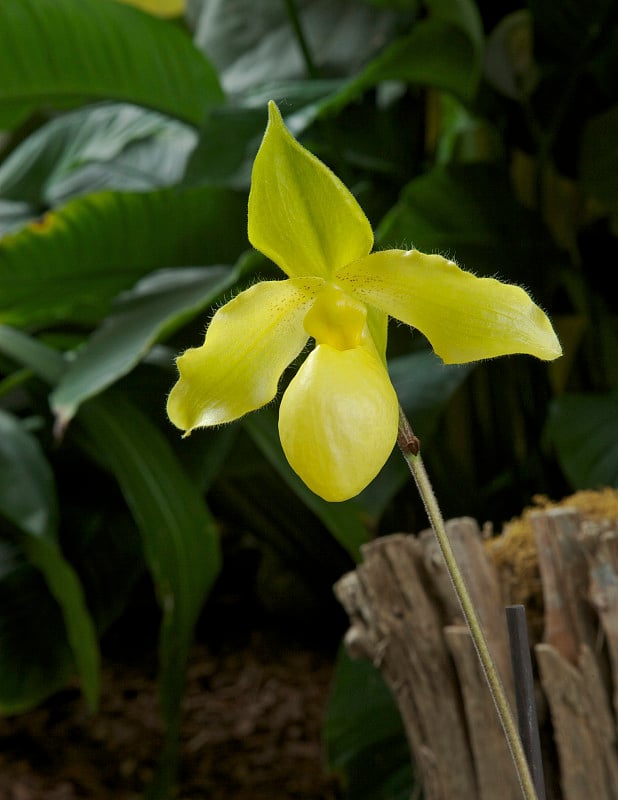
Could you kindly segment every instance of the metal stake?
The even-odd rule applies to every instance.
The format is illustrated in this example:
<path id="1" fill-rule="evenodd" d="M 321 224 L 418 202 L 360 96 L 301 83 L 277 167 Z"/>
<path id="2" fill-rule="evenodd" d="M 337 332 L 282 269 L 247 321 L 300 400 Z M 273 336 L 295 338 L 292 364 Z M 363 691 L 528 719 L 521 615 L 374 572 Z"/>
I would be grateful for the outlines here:
<path id="1" fill-rule="evenodd" d="M 515 690 L 519 733 L 537 795 L 540 800 L 546 800 L 543 766 L 535 698 L 535 691 L 525 610 L 523 605 L 514 605 L 506 607 L 507 626 L 509 635 L 510 651 Z"/>

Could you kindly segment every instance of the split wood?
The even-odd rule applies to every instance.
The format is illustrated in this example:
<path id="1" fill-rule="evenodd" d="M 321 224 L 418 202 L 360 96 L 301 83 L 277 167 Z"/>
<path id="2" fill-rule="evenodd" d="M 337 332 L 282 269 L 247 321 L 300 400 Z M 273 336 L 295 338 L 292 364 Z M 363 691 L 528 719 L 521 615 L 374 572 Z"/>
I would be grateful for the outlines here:
<path id="1" fill-rule="evenodd" d="M 337 583 L 334 590 L 351 620 L 345 643 L 351 656 L 369 659 L 380 670 L 398 705 L 410 746 L 415 772 L 421 779 L 426 800 L 520 800 L 521 792 L 512 761 L 473 645 L 432 531 L 425 531 L 418 536 L 399 534 L 378 539 L 363 548 L 363 563 Z M 576 510 L 561 508 L 532 514 L 544 599 L 545 629 L 543 640 L 533 647 L 547 800 L 616 800 L 618 796 L 618 753 L 616 731 L 618 708 L 618 524 L 585 522 Z M 448 534 L 509 697 L 515 707 L 504 606 L 510 599 L 503 596 L 494 564 L 487 556 L 477 523 L 468 517 L 447 522 Z"/>

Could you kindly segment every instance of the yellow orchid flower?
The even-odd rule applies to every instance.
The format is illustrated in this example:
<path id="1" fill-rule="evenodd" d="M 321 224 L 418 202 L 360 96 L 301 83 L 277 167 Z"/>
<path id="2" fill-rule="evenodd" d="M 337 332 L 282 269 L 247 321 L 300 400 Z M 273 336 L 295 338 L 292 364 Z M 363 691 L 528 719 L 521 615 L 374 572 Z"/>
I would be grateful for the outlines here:
<path id="1" fill-rule="evenodd" d="M 425 255 L 416 250 L 390 250 L 372 253 L 373 235 L 370 223 L 350 192 L 328 168 L 291 137 L 274 102 L 270 102 L 268 126 L 254 163 L 248 213 L 248 233 L 251 244 L 272 260 L 289 276 L 286 280 L 261 282 L 240 293 L 215 313 L 201 347 L 189 349 L 176 360 L 181 376 L 168 398 L 167 411 L 172 422 L 187 434 L 196 428 L 228 423 L 274 400 L 282 373 L 313 338 L 315 345 L 284 392 L 279 410 L 279 435 L 288 462 L 310 489 L 328 501 L 341 501 L 357 495 L 378 474 L 394 447 L 398 428 L 398 400 L 388 375 L 385 357 L 387 320 L 389 315 L 421 331 L 445 363 L 461 363 L 521 352 L 549 361 L 561 355 L 561 347 L 546 315 L 523 289 L 488 278 L 478 278 L 440 255 Z"/>

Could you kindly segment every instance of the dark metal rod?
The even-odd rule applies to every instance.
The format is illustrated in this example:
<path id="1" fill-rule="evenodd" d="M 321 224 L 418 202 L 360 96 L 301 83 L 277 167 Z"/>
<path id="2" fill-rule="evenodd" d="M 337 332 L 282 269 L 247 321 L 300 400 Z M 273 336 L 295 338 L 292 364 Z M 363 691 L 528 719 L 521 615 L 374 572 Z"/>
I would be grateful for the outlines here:
<path id="1" fill-rule="evenodd" d="M 526 757 L 529 765 L 532 778 L 539 800 L 546 800 L 543 767 L 535 697 L 535 691 L 525 610 L 523 605 L 506 606 L 506 614 L 509 637 L 511 661 L 514 681 L 519 732 Z"/>

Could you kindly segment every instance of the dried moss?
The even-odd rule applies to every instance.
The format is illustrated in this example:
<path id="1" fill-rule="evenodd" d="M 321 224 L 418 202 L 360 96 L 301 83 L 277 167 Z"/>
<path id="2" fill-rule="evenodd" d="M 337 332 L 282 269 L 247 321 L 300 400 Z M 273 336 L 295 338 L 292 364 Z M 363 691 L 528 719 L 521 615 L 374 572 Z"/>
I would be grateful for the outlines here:
<path id="1" fill-rule="evenodd" d="M 488 554 L 498 567 L 505 604 L 523 604 L 526 608 L 533 634 L 538 634 L 542 626 L 543 606 L 542 585 L 539 571 L 537 551 L 530 520 L 531 513 L 553 508 L 568 507 L 577 509 L 585 519 L 596 520 L 618 520 L 618 490 L 609 488 L 596 491 L 580 491 L 557 502 L 540 495 L 533 499 L 533 506 L 525 509 L 522 515 L 505 524 L 500 535 L 486 540 L 485 544 Z"/>

